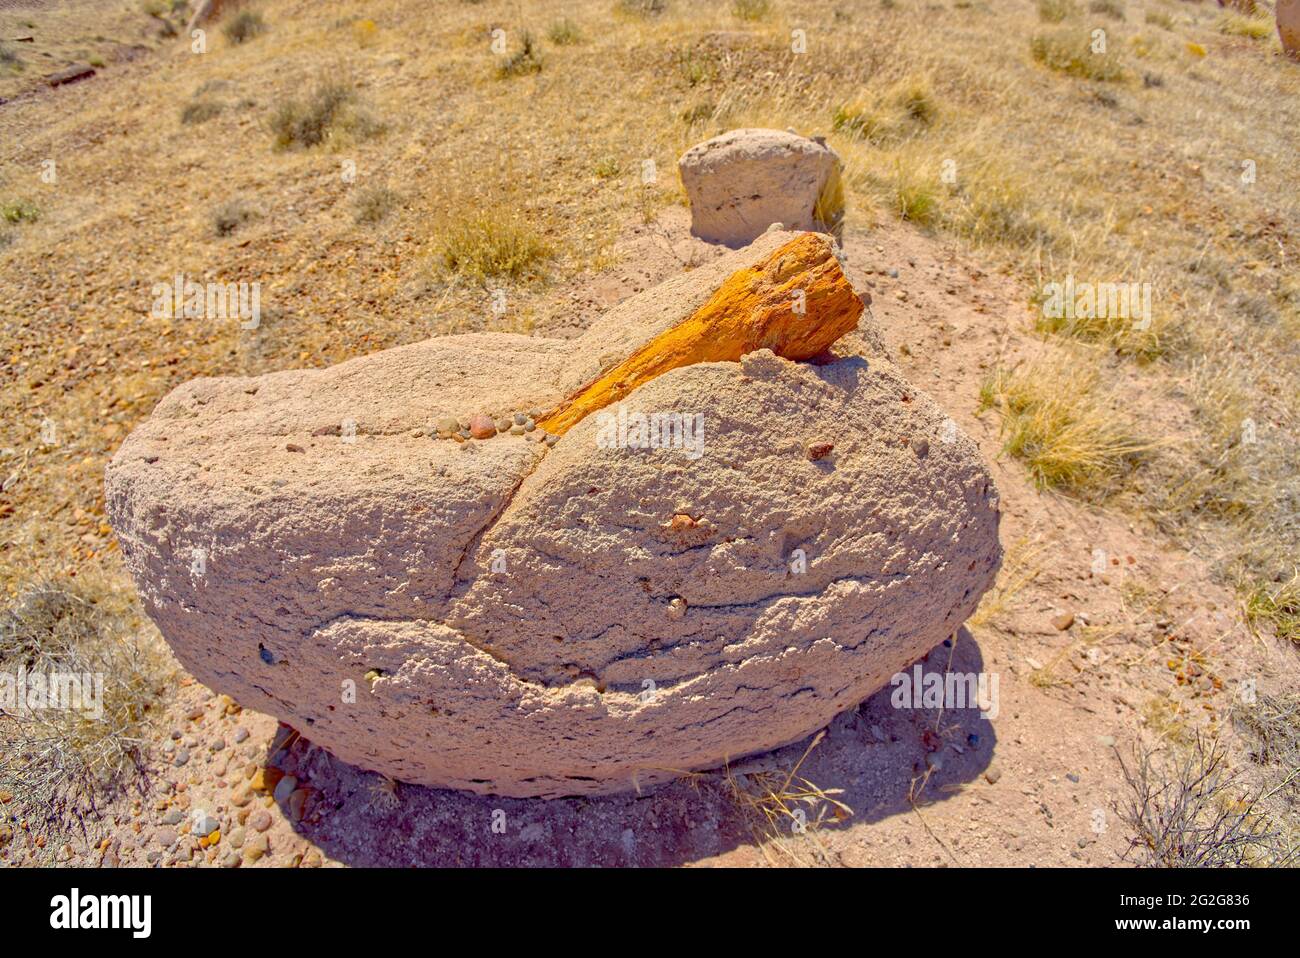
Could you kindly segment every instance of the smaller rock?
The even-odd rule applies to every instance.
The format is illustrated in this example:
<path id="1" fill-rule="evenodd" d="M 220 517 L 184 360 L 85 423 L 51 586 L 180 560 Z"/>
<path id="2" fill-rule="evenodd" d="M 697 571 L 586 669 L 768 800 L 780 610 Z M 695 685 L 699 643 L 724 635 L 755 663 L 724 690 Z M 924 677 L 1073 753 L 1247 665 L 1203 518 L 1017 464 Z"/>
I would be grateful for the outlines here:
<path id="1" fill-rule="evenodd" d="M 177 842 L 178 836 L 175 830 L 171 828 L 163 828 L 158 831 L 155 836 L 157 843 L 164 849 L 169 848 Z"/>
<path id="2" fill-rule="evenodd" d="M 482 414 L 477 414 L 471 418 L 468 430 L 470 435 L 476 439 L 483 439 L 490 438 L 496 434 L 497 429 L 496 425 L 489 416 Z"/>
<path id="3" fill-rule="evenodd" d="M 984 779 L 990 784 L 996 784 L 1002 775 L 1002 771 L 999 765 L 991 765 L 984 771 Z"/>
<path id="4" fill-rule="evenodd" d="M 240 827 L 233 830 L 229 835 L 227 840 L 229 845 L 235 848 L 241 848 L 245 841 L 247 832 L 244 828 Z"/>
<path id="5" fill-rule="evenodd" d="M 437 419 L 435 423 L 435 430 L 437 435 L 445 438 L 457 432 L 461 428 L 459 422 L 456 417 L 449 416 L 445 416 Z"/>
<path id="6" fill-rule="evenodd" d="M 528 416 L 521 412 L 516 412 L 513 417 L 514 423 L 516 425 L 524 425 L 528 420 Z"/>
<path id="7" fill-rule="evenodd" d="M 247 838 L 242 850 L 243 859 L 248 862 L 256 862 L 269 851 L 269 840 L 265 834 L 257 833 Z"/>
<path id="8" fill-rule="evenodd" d="M 1064 613 L 1053 617 L 1052 622 L 1053 626 L 1059 631 L 1066 631 L 1074 624 L 1075 616 L 1071 613 Z"/>
<path id="9" fill-rule="evenodd" d="M 189 750 L 185 748 L 179 748 L 173 761 L 173 764 L 177 767 L 182 767 L 188 763 L 190 758 Z"/>
<path id="10" fill-rule="evenodd" d="M 249 738 L 249 733 L 246 728 L 239 727 L 234 734 L 234 741 L 236 744 L 240 744 Z"/>
<path id="11" fill-rule="evenodd" d="M 295 822 L 300 822 L 304 817 L 310 792 L 306 789 L 300 788 L 295 790 L 289 795 L 288 802 L 288 806 L 291 819 Z"/>
<path id="12" fill-rule="evenodd" d="M 258 809 L 251 814 L 248 819 L 248 826 L 257 832 L 265 832 L 270 828 L 273 822 L 271 814 L 265 809 Z"/>
<path id="13" fill-rule="evenodd" d="M 806 448 L 806 456 L 811 461 L 818 461 L 830 455 L 834 448 L 834 444 L 822 441 L 816 441 L 808 444 Z"/>
<path id="14" fill-rule="evenodd" d="M 292 775 L 288 775 L 279 780 L 274 789 L 273 796 L 276 802 L 281 803 L 286 802 L 293 791 L 297 788 L 298 782 L 297 778 Z"/>
<path id="15" fill-rule="evenodd" d="M 46 79 L 49 86 L 54 87 L 76 82 L 92 77 L 96 74 L 96 70 L 88 64 L 76 64 L 68 68 L 50 75 Z"/>

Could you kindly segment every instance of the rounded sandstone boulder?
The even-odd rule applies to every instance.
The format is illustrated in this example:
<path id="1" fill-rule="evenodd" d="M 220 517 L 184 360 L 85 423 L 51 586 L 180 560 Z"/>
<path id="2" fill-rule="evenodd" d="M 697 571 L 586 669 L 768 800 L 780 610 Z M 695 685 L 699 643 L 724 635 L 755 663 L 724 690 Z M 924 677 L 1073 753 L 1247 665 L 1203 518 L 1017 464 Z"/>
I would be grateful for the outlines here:
<path id="1" fill-rule="evenodd" d="M 724 317 L 702 332 L 729 328 L 718 296 L 736 296 L 746 312 L 804 277 L 796 262 L 829 288 L 799 320 L 852 326 L 861 309 L 845 314 L 827 241 L 773 231 L 760 241 L 626 301 L 574 341 L 552 341 L 505 334 L 458 335 L 391 349 L 325 369 L 194 381 L 175 390 L 125 442 L 107 471 L 107 507 L 145 607 L 192 675 L 248 707 L 273 714 L 342 759 L 405 781 L 516 796 L 556 796 L 636 789 L 798 740 L 864 699 L 958 628 L 991 583 L 999 565 L 997 494 L 974 446 L 874 348 L 870 328 L 851 333 L 812 364 L 774 354 L 807 335 L 771 334 L 730 362 L 690 356 L 625 390 L 600 393 L 601 377 L 660 342 L 680 347 L 700 316 Z M 576 396 L 590 407 L 551 444 L 511 430 L 478 440 L 426 426 L 481 413 L 497 419 L 571 407 Z M 824 457 L 808 458 L 810 441 L 832 446 Z"/>
<path id="2" fill-rule="evenodd" d="M 751 243 L 775 222 L 791 230 L 810 230 L 838 235 L 843 209 L 839 156 L 820 139 L 809 139 L 787 131 L 763 129 L 741 129 L 730 131 L 691 148 L 679 159 L 679 172 L 690 203 L 693 234 L 705 240 L 736 247 Z"/>

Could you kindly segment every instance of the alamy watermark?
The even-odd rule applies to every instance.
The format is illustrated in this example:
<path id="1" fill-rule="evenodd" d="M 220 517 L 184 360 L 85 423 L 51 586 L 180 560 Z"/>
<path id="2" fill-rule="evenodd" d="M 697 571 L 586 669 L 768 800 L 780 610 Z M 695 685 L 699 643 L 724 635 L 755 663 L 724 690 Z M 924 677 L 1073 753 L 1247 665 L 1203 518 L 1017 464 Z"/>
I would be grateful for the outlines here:
<path id="1" fill-rule="evenodd" d="M 46 710 L 79 711 L 98 721 L 103 718 L 103 674 L 85 672 L 81 673 L 53 671 L 46 673 L 28 671 L 25 666 L 20 666 L 15 673 L 0 672 L 0 710 L 12 715 L 23 716 Z"/>
<path id="2" fill-rule="evenodd" d="M 199 283 L 177 273 L 172 283 L 155 283 L 152 288 L 153 303 L 150 314 L 152 318 L 162 320 L 181 319 L 238 320 L 243 329 L 257 329 L 260 323 L 261 282 L 221 283 L 217 282 Z"/>
<path id="3" fill-rule="evenodd" d="M 1078 282 L 1073 275 L 1068 275 L 1064 282 L 1048 282 L 1043 288 L 1042 312 L 1046 318 L 1059 320 L 1090 319 L 1116 319 L 1132 321 L 1137 330 L 1148 330 L 1152 321 L 1152 288 L 1150 283 Z"/>
<path id="4" fill-rule="evenodd" d="M 894 688 L 890 700 L 895 709 L 954 709 L 979 708 L 981 718 L 992 720 L 999 714 L 999 677 L 997 673 L 924 672 L 920 663 L 913 666 L 912 673 L 896 672 L 889 681 Z"/>
<path id="5" fill-rule="evenodd" d="M 703 456 L 705 423 L 703 413 L 684 413 L 676 411 L 659 411 L 647 413 L 629 410 L 620 403 L 616 412 L 604 410 L 597 413 L 596 446 L 602 449 L 620 448 L 658 450 L 680 450 L 693 461 Z"/>

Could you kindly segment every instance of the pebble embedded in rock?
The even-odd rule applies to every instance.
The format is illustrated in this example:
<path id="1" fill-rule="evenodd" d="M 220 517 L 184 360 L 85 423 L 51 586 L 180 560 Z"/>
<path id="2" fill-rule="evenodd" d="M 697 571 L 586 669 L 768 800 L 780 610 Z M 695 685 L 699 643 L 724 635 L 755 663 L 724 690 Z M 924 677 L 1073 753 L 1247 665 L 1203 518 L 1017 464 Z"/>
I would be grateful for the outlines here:
<path id="1" fill-rule="evenodd" d="M 292 793 L 297 787 L 298 781 L 296 777 L 291 774 L 282 778 L 276 785 L 274 789 L 273 796 L 277 803 L 283 803 L 287 801 Z"/>
<path id="2" fill-rule="evenodd" d="M 929 451 L 929 441 L 923 438 L 918 439 L 913 439 L 911 442 L 912 449 L 918 457 L 923 458 L 927 456 Z"/>
<path id="3" fill-rule="evenodd" d="M 249 816 L 248 822 L 248 826 L 257 832 L 265 832 L 270 828 L 273 822 L 271 814 L 265 809 L 258 809 Z"/>
<path id="4" fill-rule="evenodd" d="M 483 439 L 490 438 L 496 434 L 497 429 L 495 424 L 490 417 L 484 414 L 478 414 L 471 418 L 468 429 L 470 436 L 476 439 Z"/>
<path id="5" fill-rule="evenodd" d="M 293 791 L 289 796 L 288 805 L 291 819 L 295 822 L 300 822 L 305 814 L 309 793 L 306 789 L 299 788 Z"/>
<path id="6" fill-rule="evenodd" d="M 265 834 L 258 833 L 247 838 L 242 851 L 244 860 L 250 862 L 257 861 L 269 851 L 269 840 Z"/>
<path id="7" fill-rule="evenodd" d="M 520 436 L 525 434 L 525 427 L 521 424 L 516 424 L 510 427 L 509 431 L 511 435 Z"/>
<path id="8" fill-rule="evenodd" d="M 523 425 L 528 421 L 528 417 L 523 412 L 516 412 L 513 417 L 515 425 Z"/>
<path id="9" fill-rule="evenodd" d="M 187 748 L 182 748 L 177 751 L 174 761 L 174 765 L 177 767 L 181 767 L 187 764 L 190 758 L 190 754 Z"/>
<path id="10" fill-rule="evenodd" d="M 680 597 L 675 597 L 668 603 L 668 616 L 670 620 L 678 621 L 684 618 L 687 611 L 687 604 L 686 600 Z"/>
<path id="11" fill-rule="evenodd" d="M 438 435 L 450 435 L 457 432 L 461 427 L 458 420 L 455 417 L 447 416 L 436 419 L 435 428 Z"/>

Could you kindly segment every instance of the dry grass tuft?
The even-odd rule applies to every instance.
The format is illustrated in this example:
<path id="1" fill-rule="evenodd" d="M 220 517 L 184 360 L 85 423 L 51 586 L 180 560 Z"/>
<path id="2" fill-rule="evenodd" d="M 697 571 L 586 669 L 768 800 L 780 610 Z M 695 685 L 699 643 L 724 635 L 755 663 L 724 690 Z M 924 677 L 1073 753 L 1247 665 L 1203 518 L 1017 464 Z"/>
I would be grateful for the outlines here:
<path id="1" fill-rule="evenodd" d="M 1274 23 L 1271 17 L 1258 16 L 1250 16 L 1238 13 L 1226 12 L 1219 17 L 1216 26 L 1220 33 L 1231 36 L 1237 36 L 1255 40 L 1262 40 L 1270 38 L 1274 34 L 1275 28 Z"/>
<path id="2" fill-rule="evenodd" d="M 241 199 L 234 199 L 224 203 L 215 210 L 212 216 L 213 231 L 217 237 L 225 237 L 231 235 L 255 217 L 255 213 L 251 206 Z"/>
<path id="3" fill-rule="evenodd" d="M 748 21 L 759 21 L 765 19 L 770 12 L 771 8 L 770 0 L 733 0 L 732 9 L 735 16 L 740 19 Z"/>
<path id="4" fill-rule="evenodd" d="M 355 93 L 349 85 L 336 81 L 324 81 L 316 86 L 306 100 L 293 99 L 282 102 L 276 109 L 270 122 L 277 149 L 318 146 L 333 140 L 341 131 L 359 139 L 366 139 L 381 132 L 384 128 L 357 105 Z"/>
<path id="5" fill-rule="evenodd" d="M 261 15 L 254 11 L 245 10 L 238 13 L 223 26 L 223 32 L 226 38 L 231 44 L 236 45 L 251 41 L 262 34 L 267 30 L 267 26 Z"/>
<path id="6" fill-rule="evenodd" d="M 219 115 L 223 109 L 223 105 L 219 102 L 212 100 L 201 99 L 190 102 L 183 107 L 180 116 L 181 123 L 188 125 L 203 123 Z"/>
<path id="7" fill-rule="evenodd" d="M 484 208 L 464 215 L 449 224 L 442 234 L 438 247 L 438 256 L 447 271 L 481 282 L 492 276 L 506 276 L 512 279 L 521 279 L 540 262 L 552 256 L 554 251 L 548 243 L 517 216 L 498 208 Z"/>
<path id="8" fill-rule="evenodd" d="M 1278 637 L 1300 646 L 1300 569 L 1289 580 L 1279 584 L 1259 584 L 1247 595 L 1245 607 L 1248 620 L 1254 627 L 1266 626 Z"/>
<path id="9" fill-rule="evenodd" d="M 1126 11 L 1124 3 L 1119 0 L 1091 0 L 1088 7 L 1089 12 L 1102 15 L 1118 21 L 1126 20 Z"/>
<path id="10" fill-rule="evenodd" d="M 1031 364 L 1014 370 L 997 369 L 983 382 L 980 394 L 980 409 L 997 409 L 1001 415 L 1004 452 L 1023 460 L 1038 486 L 1102 495 L 1114 489 L 1153 445 L 1136 436 L 1135 427 L 1098 395 L 1099 375 L 1096 369 L 1068 357 Z"/>
<path id="11" fill-rule="evenodd" d="M 895 142 L 920 135 L 937 120 L 939 112 L 938 104 L 929 78 L 924 76 L 912 76 L 897 82 L 879 94 L 862 98 L 839 106 L 831 119 L 834 129 L 848 133 L 861 140 L 872 143 Z"/>
<path id="12" fill-rule="evenodd" d="M 540 49 L 530 32 L 524 31 L 521 35 L 519 48 L 499 62 L 497 66 L 497 76 L 502 79 L 542 72 L 544 64 Z"/>
<path id="13" fill-rule="evenodd" d="M 830 822 L 841 822 L 852 816 L 852 809 L 834 796 L 842 794 L 842 789 L 824 789 L 797 774 L 809 755 L 826 736 L 824 731 L 818 733 L 789 772 L 767 771 L 736 773 L 728 766 L 726 776 L 733 800 L 740 810 L 756 844 L 771 865 L 815 865 L 791 839 L 791 836 L 810 838 L 817 850 L 816 831 Z"/>
<path id="14" fill-rule="evenodd" d="M 1079 31 L 1067 28 L 1055 32 L 1035 35 L 1031 40 L 1031 54 L 1035 60 L 1052 70 L 1076 77 L 1101 82 L 1118 82 L 1124 78 L 1125 72 L 1119 55 L 1108 42 L 1104 52 L 1094 50 L 1094 40 L 1090 31 Z"/>
<path id="15" fill-rule="evenodd" d="M 616 9 L 620 12 L 636 18 L 647 18 L 661 16 L 669 10 L 669 0 L 617 0 Z"/>
<path id="16" fill-rule="evenodd" d="M 566 17 L 552 23 L 548 29 L 547 36 L 550 41 L 558 46 L 574 45 L 582 42 L 583 37 L 577 25 L 570 19 Z"/>
<path id="17" fill-rule="evenodd" d="M 365 188 L 359 191 L 354 203 L 356 222 L 360 224 L 374 224 L 383 221 L 402 201 L 400 194 L 385 185 L 378 185 Z"/>
<path id="18" fill-rule="evenodd" d="M 62 836 L 77 828 L 84 833 L 101 805 L 125 788 L 145 789 L 142 746 L 144 728 L 174 674 L 174 667 L 158 641 L 142 638 L 140 623 L 119 592 L 87 586 L 43 583 L 28 586 L 0 616 L 0 668 L 12 676 L 21 668 L 31 674 L 90 675 L 102 683 L 102 716 L 87 709 L 35 709 L 17 714 L 0 713 L 0 787 L 14 795 L 22 814 L 39 834 Z"/>
<path id="19" fill-rule="evenodd" d="M 1038 16 L 1041 21 L 1049 23 L 1060 23 L 1071 17 L 1076 16 L 1079 12 L 1078 6 L 1071 0 L 1038 0 L 1037 7 Z"/>

